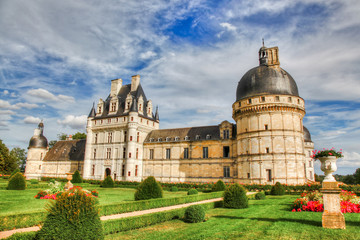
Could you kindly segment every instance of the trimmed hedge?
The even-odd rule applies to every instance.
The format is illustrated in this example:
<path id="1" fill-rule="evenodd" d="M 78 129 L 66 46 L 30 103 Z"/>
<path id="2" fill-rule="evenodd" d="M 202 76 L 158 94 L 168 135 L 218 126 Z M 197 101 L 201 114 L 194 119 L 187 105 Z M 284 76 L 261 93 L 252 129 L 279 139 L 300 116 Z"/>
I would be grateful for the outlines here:
<path id="1" fill-rule="evenodd" d="M 24 176 L 19 172 L 17 172 L 9 179 L 7 189 L 10 190 L 25 190 L 26 188 L 26 181 Z"/>
<path id="2" fill-rule="evenodd" d="M 258 200 L 262 200 L 266 198 L 265 193 L 263 192 L 259 192 L 255 194 L 255 199 Z"/>
<path id="3" fill-rule="evenodd" d="M 200 205 L 193 205 L 188 207 L 187 207 L 185 211 L 184 218 L 185 222 L 194 223 L 203 222 L 205 219 L 205 212 L 204 208 Z"/>
<path id="4" fill-rule="evenodd" d="M 111 220 L 103 221 L 104 231 L 106 235 L 129 230 L 136 229 L 148 226 L 167 221 L 174 219 L 179 219 L 184 217 L 185 212 L 186 208 L 177 209 L 168 211 L 160 212 L 127 218 L 123 218 Z M 217 201 L 219 202 L 214 202 L 202 204 L 199 204 L 206 210 L 222 206 L 222 201 Z"/>
<path id="5" fill-rule="evenodd" d="M 225 191 L 226 187 L 225 183 L 221 180 L 219 180 L 213 185 L 212 190 L 214 192 L 221 191 Z"/>
<path id="6" fill-rule="evenodd" d="M 170 188 L 170 191 L 173 192 L 178 192 L 179 191 L 177 187 L 174 186 Z"/>
<path id="7" fill-rule="evenodd" d="M 272 187 L 270 193 L 270 195 L 283 195 L 285 194 L 285 190 L 283 186 L 278 182 L 275 182 L 277 183 L 273 186 Z"/>
<path id="8" fill-rule="evenodd" d="M 103 180 L 100 186 L 104 188 L 113 188 L 114 186 L 114 182 L 112 178 L 110 177 L 112 176 L 107 176 L 104 181 Z"/>
<path id="9" fill-rule="evenodd" d="M 187 195 L 194 195 L 198 194 L 198 191 L 195 189 L 190 189 L 189 191 L 188 189 Z"/>
<path id="10" fill-rule="evenodd" d="M 47 213 L 46 211 L 35 211 L 37 212 L 23 213 L 7 215 L 0 215 L 0 231 L 11 230 L 15 228 L 21 228 L 30 227 L 36 225 L 37 225 L 42 222 L 46 219 Z"/>
<path id="11" fill-rule="evenodd" d="M 82 178 L 79 171 L 77 169 L 72 176 L 72 178 L 71 182 L 74 183 L 82 183 Z"/>
<path id="12" fill-rule="evenodd" d="M 246 192 L 245 188 L 236 183 L 232 185 L 224 192 L 224 206 L 227 208 L 236 208 L 234 209 L 248 208 L 248 197 L 246 196 Z"/>
<path id="13" fill-rule="evenodd" d="M 153 176 L 151 176 L 147 178 L 138 186 L 136 193 L 135 191 L 134 197 L 136 201 L 140 200 L 144 200 L 158 198 L 163 198 L 163 191 L 161 186 L 156 180 Z"/>

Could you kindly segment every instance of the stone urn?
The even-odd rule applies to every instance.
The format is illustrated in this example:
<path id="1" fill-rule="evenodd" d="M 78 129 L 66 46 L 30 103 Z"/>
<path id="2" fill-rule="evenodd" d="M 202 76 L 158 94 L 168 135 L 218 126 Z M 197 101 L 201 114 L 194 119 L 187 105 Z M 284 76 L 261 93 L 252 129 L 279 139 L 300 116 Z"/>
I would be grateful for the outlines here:
<path id="1" fill-rule="evenodd" d="M 72 177 L 73 174 L 71 173 L 66 173 L 67 175 L 67 179 L 68 181 L 65 185 L 64 189 L 67 190 L 73 187 L 73 184 L 71 183 Z"/>
<path id="2" fill-rule="evenodd" d="M 336 171 L 337 169 L 336 160 L 337 162 L 337 157 L 333 156 L 328 156 L 324 157 L 319 157 L 318 159 L 320 160 L 321 164 L 321 170 L 325 173 L 325 177 L 323 181 L 324 182 L 336 182 L 336 180 L 333 176 L 332 173 Z"/>

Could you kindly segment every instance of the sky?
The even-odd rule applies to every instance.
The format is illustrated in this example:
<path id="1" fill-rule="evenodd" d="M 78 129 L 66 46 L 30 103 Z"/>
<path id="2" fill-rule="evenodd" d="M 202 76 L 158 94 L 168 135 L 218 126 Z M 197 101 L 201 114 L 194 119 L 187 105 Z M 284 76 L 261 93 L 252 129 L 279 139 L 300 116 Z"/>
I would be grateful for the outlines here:
<path id="1" fill-rule="evenodd" d="M 44 134 L 48 140 L 56 140 L 58 134 L 67 133 L 85 132 L 86 120 L 93 104 L 109 96 L 111 79 L 122 78 L 124 84 L 129 84 L 133 75 L 140 74 L 142 85 L 148 99 L 152 100 L 154 106 L 159 105 L 160 129 L 210 125 L 216 125 L 225 120 L 232 121 L 232 105 L 235 101 L 237 83 L 249 69 L 258 66 L 258 52 L 264 38 L 266 47 L 278 46 L 281 67 L 291 74 L 297 84 L 300 96 L 305 99 L 306 114 L 303 124 L 310 130 L 316 149 L 329 148 L 343 149 L 344 158 L 338 160 L 338 174 L 352 174 L 360 165 L 360 66 L 360 1 L 356 0 L 237 0 L 233 1 L 173 0 L 129 1 L 61 0 L 1 0 L 0 5 L 0 138 L 10 149 L 16 147 L 26 148 L 40 119 L 44 121 Z M 314 171 L 321 173 L 317 162 Z"/>

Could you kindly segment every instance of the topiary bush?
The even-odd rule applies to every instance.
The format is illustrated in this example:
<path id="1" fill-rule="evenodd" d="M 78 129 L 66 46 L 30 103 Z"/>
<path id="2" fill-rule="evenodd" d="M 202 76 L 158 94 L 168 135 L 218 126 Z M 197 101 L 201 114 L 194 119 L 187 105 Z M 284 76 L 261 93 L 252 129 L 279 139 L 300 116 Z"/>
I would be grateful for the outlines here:
<path id="1" fill-rule="evenodd" d="M 277 183 L 273 186 L 272 187 L 270 193 L 272 195 L 283 195 L 285 194 L 285 190 L 282 184 L 281 186 L 281 183 L 277 182 L 276 182 Z"/>
<path id="2" fill-rule="evenodd" d="M 195 189 L 190 189 L 189 191 L 188 189 L 187 195 L 194 195 L 198 194 L 198 191 Z"/>
<path id="3" fill-rule="evenodd" d="M 205 218 L 205 212 L 204 208 L 200 205 L 191 205 L 193 206 L 189 206 L 185 211 L 184 219 L 186 222 L 193 223 L 203 222 Z"/>
<path id="4" fill-rule="evenodd" d="M 224 195 L 224 207 L 231 208 L 239 209 L 242 208 L 248 208 L 248 199 L 246 195 L 246 191 L 245 188 L 236 183 L 232 185 L 227 189 L 225 190 Z"/>
<path id="5" fill-rule="evenodd" d="M 79 171 L 77 169 L 72 176 L 72 178 L 71 182 L 74 183 L 82 183 L 82 178 Z"/>
<path id="6" fill-rule="evenodd" d="M 219 180 L 212 186 L 212 191 L 214 192 L 221 191 L 225 191 L 226 187 L 225 183 L 223 181 Z"/>
<path id="7" fill-rule="evenodd" d="M 255 199 L 258 200 L 262 200 L 266 198 L 266 197 L 264 192 L 258 192 L 257 194 L 256 192 Z"/>
<path id="8" fill-rule="evenodd" d="M 47 209 L 49 213 L 41 229 L 36 235 L 36 239 L 66 239 L 70 240 L 87 239 L 104 239 L 103 230 L 99 215 L 99 210 L 96 203 L 95 198 L 85 192 L 79 187 L 74 187 L 63 193 L 58 195 L 56 201 L 51 201 Z"/>
<path id="9" fill-rule="evenodd" d="M 37 184 L 40 182 L 36 179 L 30 179 L 30 184 Z"/>
<path id="10" fill-rule="evenodd" d="M 170 190 L 172 192 L 177 192 L 178 190 L 178 188 L 174 186 L 172 186 Z"/>
<path id="11" fill-rule="evenodd" d="M 18 168 L 14 170 L 11 174 L 9 178 L 9 179 L 17 173 L 21 171 L 19 170 Z"/>
<path id="12" fill-rule="evenodd" d="M 112 176 L 107 176 L 102 182 L 100 186 L 106 188 L 113 188 L 114 186 L 114 182 L 112 178 L 110 177 Z"/>
<path id="13" fill-rule="evenodd" d="M 19 172 L 15 174 L 9 179 L 7 189 L 10 190 L 25 190 L 26 188 L 26 181 L 24 176 Z"/>
<path id="14" fill-rule="evenodd" d="M 134 198 L 135 196 L 135 200 L 144 200 L 156 198 L 162 198 L 163 196 L 163 191 L 160 184 L 158 183 L 154 177 L 150 176 L 151 177 L 146 178 L 138 187 L 136 192 L 135 193 Z"/>

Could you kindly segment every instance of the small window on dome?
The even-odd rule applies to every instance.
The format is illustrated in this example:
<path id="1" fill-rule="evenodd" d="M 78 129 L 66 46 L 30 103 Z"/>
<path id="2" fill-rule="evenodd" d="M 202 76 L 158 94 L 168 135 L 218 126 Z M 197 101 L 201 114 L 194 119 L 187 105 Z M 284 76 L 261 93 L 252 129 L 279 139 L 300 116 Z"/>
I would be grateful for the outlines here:
<path id="1" fill-rule="evenodd" d="M 264 102 L 265 102 L 265 97 L 261 97 L 261 101 Z"/>
<path id="2" fill-rule="evenodd" d="M 290 97 L 288 97 L 288 102 L 292 103 L 290 102 L 292 102 L 292 98 Z"/>
<path id="3" fill-rule="evenodd" d="M 280 101 L 280 97 L 278 96 L 276 96 L 275 99 L 275 101 Z"/>
<path id="4" fill-rule="evenodd" d="M 248 104 L 251 104 L 252 103 L 252 99 L 248 99 Z"/>

